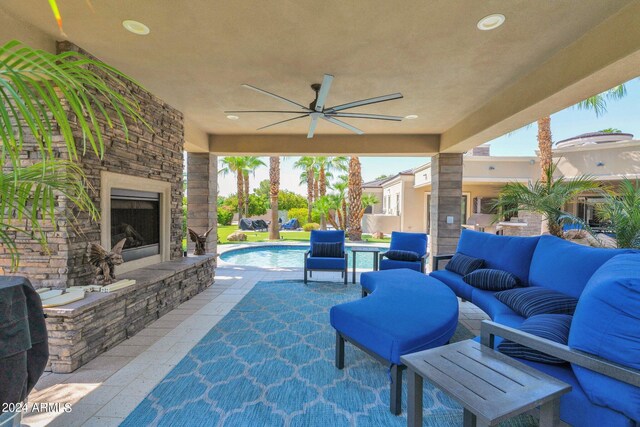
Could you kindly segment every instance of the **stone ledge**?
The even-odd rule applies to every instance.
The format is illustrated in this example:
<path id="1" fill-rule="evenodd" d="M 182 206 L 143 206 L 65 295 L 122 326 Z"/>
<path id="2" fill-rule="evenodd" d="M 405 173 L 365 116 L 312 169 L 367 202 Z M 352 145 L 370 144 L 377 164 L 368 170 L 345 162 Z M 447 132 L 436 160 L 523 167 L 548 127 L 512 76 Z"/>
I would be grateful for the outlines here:
<path id="1" fill-rule="evenodd" d="M 107 293 L 95 292 L 87 293 L 84 299 L 63 306 L 57 307 L 45 308 L 44 311 L 47 316 L 52 316 L 75 317 L 92 308 L 97 305 L 103 304 L 108 299 L 130 293 L 141 287 L 170 278 L 176 274 L 215 259 L 217 255 L 196 256 L 191 256 L 161 263 L 135 270 L 118 276 L 118 280 L 125 279 L 131 279 L 136 280 L 136 284 L 132 286 L 113 292 Z"/>
<path id="2" fill-rule="evenodd" d="M 214 255 L 196 257 L 189 257 L 163 263 L 133 271 L 119 277 L 138 280 L 135 285 L 112 293 L 89 293 L 85 299 L 63 307 L 45 309 L 50 351 L 48 369 L 56 373 L 70 373 L 143 329 L 148 325 L 171 311 L 182 303 L 192 298 L 213 284 L 214 280 L 216 259 Z"/>

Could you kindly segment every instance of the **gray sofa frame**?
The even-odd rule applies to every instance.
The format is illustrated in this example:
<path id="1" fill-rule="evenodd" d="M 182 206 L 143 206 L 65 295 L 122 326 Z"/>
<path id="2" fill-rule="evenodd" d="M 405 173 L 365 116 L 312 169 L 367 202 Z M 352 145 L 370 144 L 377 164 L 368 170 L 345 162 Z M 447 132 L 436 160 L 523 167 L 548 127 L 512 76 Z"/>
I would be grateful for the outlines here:
<path id="1" fill-rule="evenodd" d="M 573 349 L 567 346 L 491 321 L 486 320 L 481 323 L 481 344 L 490 348 L 494 348 L 495 337 L 498 336 L 555 357 L 591 370 L 606 376 L 632 385 L 636 387 L 640 387 L 640 370 L 635 369 L 618 364 L 588 353 Z"/>

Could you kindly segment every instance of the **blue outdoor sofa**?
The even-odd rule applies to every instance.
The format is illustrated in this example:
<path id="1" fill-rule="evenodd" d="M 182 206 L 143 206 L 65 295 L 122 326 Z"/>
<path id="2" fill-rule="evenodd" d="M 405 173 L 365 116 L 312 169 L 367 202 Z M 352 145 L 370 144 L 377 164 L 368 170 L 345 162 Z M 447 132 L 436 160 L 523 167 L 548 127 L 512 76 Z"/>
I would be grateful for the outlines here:
<path id="1" fill-rule="evenodd" d="M 343 230 L 332 230 L 326 231 L 316 230 L 312 230 L 310 234 L 310 249 L 304 253 L 304 283 L 306 284 L 308 280 L 308 276 L 312 276 L 312 271 L 334 271 L 341 272 L 345 286 L 347 283 L 348 255 L 345 249 L 345 234 Z"/>
<path id="2" fill-rule="evenodd" d="M 438 269 L 442 260 L 451 259 L 453 255 L 435 256 L 431 276 L 446 284 L 461 298 L 470 301 L 488 314 L 494 322 L 485 322 L 482 327 L 484 344 L 494 346 L 506 338 L 567 361 L 572 364 L 549 364 L 518 359 L 571 385 L 573 390 L 561 398 L 560 413 L 562 421 L 575 426 L 595 427 L 606 426 L 640 426 L 640 252 L 636 251 L 585 247 L 551 236 L 523 237 L 510 237 L 463 230 L 456 252 L 484 260 L 484 268 L 505 270 L 518 278 L 521 286 L 548 288 L 579 299 L 571 322 L 568 345 L 563 345 L 516 330 L 526 319 L 494 297 L 495 292 L 475 288 L 464 282 L 462 276 L 451 271 Z"/>

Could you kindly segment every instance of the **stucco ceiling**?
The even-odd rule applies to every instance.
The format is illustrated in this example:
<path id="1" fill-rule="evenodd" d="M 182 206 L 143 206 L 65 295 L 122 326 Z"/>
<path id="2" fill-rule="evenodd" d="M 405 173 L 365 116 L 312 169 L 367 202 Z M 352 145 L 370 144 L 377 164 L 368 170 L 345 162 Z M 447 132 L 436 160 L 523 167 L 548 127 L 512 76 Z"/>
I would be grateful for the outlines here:
<path id="1" fill-rule="evenodd" d="M 305 104 L 314 99 L 309 84 L 321 81 L 323 73 L 332 73 L 335 77 L 327 104 L 332 105 L 400 91 L 405 98 L 351 111 L 397 115 L 416 114 L 419 118 L 398 123 L 366 120 L 346 120 L 369 133 L 440 134 L 455 125 L 498 93 L 627 4 L 630 0 L 561 0 L 557 1 L 505 0 L 426 1 L 422 0 L 309 1 L 113 0 L 58 0 L 68 39 L 135 78 L 150 90 L 180 110 L 204 131 L 213 134 L 253 134 L 258 127 L 289 117 L 276 114 L 243 115 L 238 121 L 228 120 L 222 111 L 230 109 L 289 109 L 286 104 L 241 87 L 241 83 L 249 83 Z M 0 7 L 8 13 L 33 25 L 58 39 L 62 38 L 45 0 L 3 0 Z M 480 31 L 475 27 L 479 19 L 491 13 L 503 13 L 507 19 L 503 26 L 493 31 Z M 302 120 L 259 132 L 277 134 L 307 134 L 308 120 Z M 148 36 L 138 36 L 125 31 L 121 24 L 127 18 L 145 23 L 152 30 Z M 321 121 L 317 134 L 346 133 L 343 129 Z"/>

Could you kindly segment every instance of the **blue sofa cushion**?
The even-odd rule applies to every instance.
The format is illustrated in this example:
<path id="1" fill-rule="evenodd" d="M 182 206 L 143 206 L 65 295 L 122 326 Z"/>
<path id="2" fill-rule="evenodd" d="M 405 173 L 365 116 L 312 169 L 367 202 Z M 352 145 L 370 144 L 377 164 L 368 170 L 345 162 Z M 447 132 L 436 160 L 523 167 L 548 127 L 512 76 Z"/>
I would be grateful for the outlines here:
<path id="1" fill-rule="evenodd" d="M 311 256 L 316 257 L 337 258 L 344 257 L 343 244 L 340 242 L 314 242 L 311 246 Z"/>
<path id="2" fill-rule="evenodd" d="M 473 287 L 464 282 L 462 276 L 456 273 L 450 271 L 446 270 L 441 270 L 433 271 L 428 275 L 439 280 L 444 283 L 448 286 L 454 291 L 456 295 L 468 301 L 472 301 L 472 293 L 474 289 Z"/>
<path id="3" fill-rule="evenodd" d="M 379 277 L 380 281 L 368 297 L 334 306 L 330 311 L 330 321 L 332 326 L 343 334 L 391 363 L 400 364 L 400 356 L 410 353 L 446 344 L 454 334 L 458 321 L 458 300 L 447 286 L 428 276 L 407 270 L 371 272 L 372 278 Z"/>
<path id="4" fill-rule="evenodd" d="M 575 349 L 590 353 L 616 363 L 636 369 L 640 369 L 640 253 L 616 256 L 603 265 L 590 279 L 582 295 L 574 316 L 574 320 L 569 337 L 569 346 Z M 572 365 L 573 371 L 589 398 L 595 403 L 622 412 L 632 419 L 640 422 L 640 388 L 612 379 L 576 365 Z"/>
<path id="5" fill-rule="evenodd" d="M 545 287 L 578 298 L 591 277 L 600 266 L 613 257 L 629 250 L 621 250 L 589 247 L 577 244 L 552 236 L 541 236 L 539 243 L 533 255 L 529 277 L 529 285 Z"/>
<path id="6" fill-rule="evenodd" d="M 553 290 L 535 286 L 537 287 L 516 288 L 495 293 L 495 297 L 516 312 L 526 318 L 541 314 L 564 314 L 573 315 L 578 301 L 577 299 Z"/>
<path id="7" fill-rule="evenodd" d="M 501 236 L 493 234 L 464 229 L 462 230 L 460 239 L 456 251 L 474 257 L 485 260 L 484 268 L 498 269 L 507 271 L 515 275 L 519 279 L 522 284 L 529 284 L 529 272 L 532 257 L 538 243 L 539 236 L 533 237 L 523 237 Z"/>
<path id="8" fill-rule="evenodd" d="M 391 234 L 390 250 L 400 250 L 411 251 L 417 253 L 419 258 L 425 255 L 427 251 L 427 240 L 428 238 L 426 233 L 420 233 L 398 232 L 394 231 Z"/>
<path id="9" fill-rule="evenodd" d="M 597 405 L 590 401 L 571 369 L 570 365 L 554 365 L 534 362 L 522 359 L 516 359 L 523 363 L 562 381 L 572 386 L 571 392 L 560 397 L 560 419 L 572 426 L 589 427 L 638 427 L 635 423 L 621 413 L 605 407 Z"/>
<path id="10" fill-rule="evenodd" d="M 518 329 L 525 332 L 565 345 L 567 345 L 572 318 L 570 315 L 554 314 L 544 314 L 531 317 L 525 320 Z M 498 347 L 499 351 L 509 356 L 542 363 L 557 364 L 566 364 L 567 362 L 563 360 L 508 340 L 504 340 Z"/>
<path id="11" fill-rule="evenodd" d="M 413 262 L 418 261 L 420 257 L 417 252 L 405 250 L 390 250 L 386 252 L 385 251 L 384 256 L 392 260 Z"/>
<path id="12" fill-rule="evenodd" d="M 345 233 L 343 230 L 312 230 L 310 234 L 310 245 L 312 246 L 318 242 L 331 243 L 340 242 L 342 246 L 342 250 L 344 253 Z"/>
<path id="13" fill-rule="evenodd" d="M 421 263 L 416 261 L 401 261 L 386 259 L 382 259 L 379 266 L 380 270 L 405 269 L 410 269 L 418 272 L 422 272 L 421 269 Z"/>
<path id="14" fill-rule="evenodd" d="M 314 270 L 344 270 L 346 267 L 346 263 L 344 258 L 322 257 L 308 257 L 306 265 L 307 269 Z"/>
<path id="15" fill-rule="evenodd" d="M 449 270 L 462 276 L 464 276 L 480 268 L 484 265 L 484 260 L 477 258 L 472 257 L 458 252 L 452 257 L 450 261 L 446 264 L 445 269 Z"/>
<path id="16" fill-rule="evenodd" d="M 417 274 L 413 271 L 408 269 L 397 269 L 393 271 L 375 271 L 365 272 L 361 274 L 360 281 L 361 286 L 368 292 L 372 292 L 380 286 L 393 286 L 393 283 L 401 282 L 405 283 L 409 286 L 424 286 L 427 282 L 422 278 L 426 275 L 421 274 Z"/>
<path id="17" fill-rule="evenodd" d="M 518 285 L 518 280 L 516 276 L 506 271 L 494 269 L 478 269 L 464 276 L 463 280 L 470 285 L 476 288 L 485 290 L 496 291 L 511 289 Z"/>

